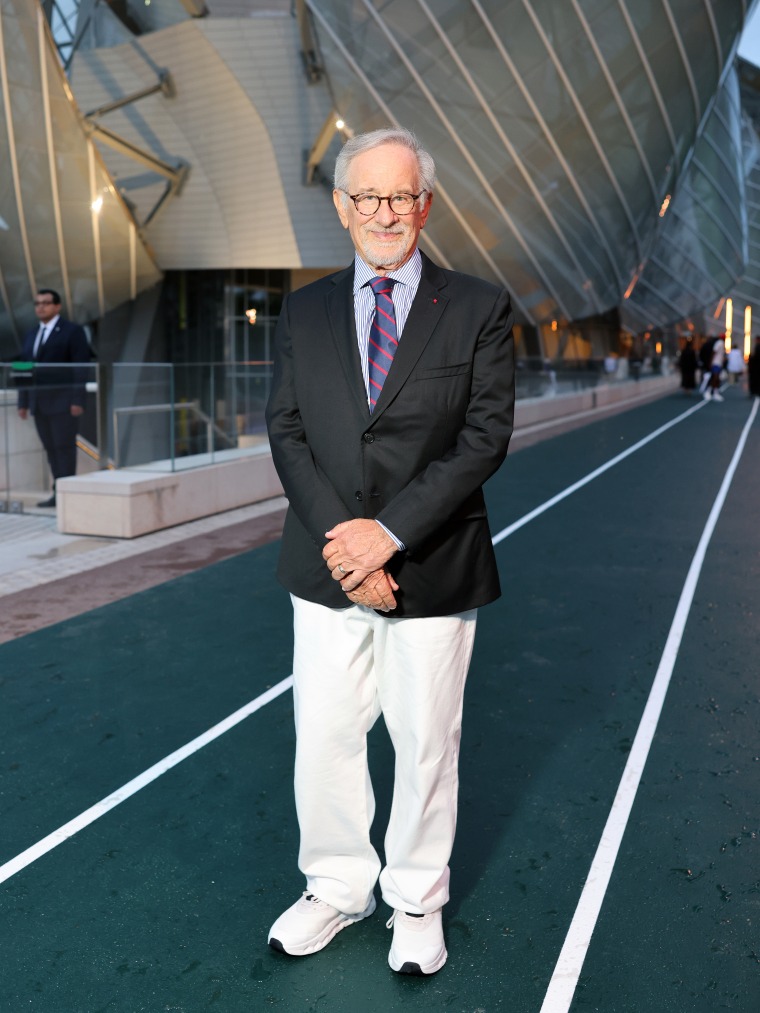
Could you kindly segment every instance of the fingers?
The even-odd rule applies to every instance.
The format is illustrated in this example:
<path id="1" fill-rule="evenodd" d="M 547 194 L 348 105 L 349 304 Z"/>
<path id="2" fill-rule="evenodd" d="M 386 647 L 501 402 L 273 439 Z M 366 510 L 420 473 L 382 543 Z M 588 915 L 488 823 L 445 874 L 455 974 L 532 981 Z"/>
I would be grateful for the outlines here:
<path id="1" fill-rule="evenodd" d="M 350 521 L 341 522 L 325 534 L 329 540 L 321 552 L 329 567 L 330 562 L 340 563 L 347 572 L 362 568 L 366 573 L 383 566 L 397 550 L 397 546 L 383 528 L 374 520 L 358 518 Z"/>
<path id="2" fill-rule="evenodd" d="M 346 521 L 338 523 L 324 535 L 329 539 L 333 539 L 339 536 L 346 527 L 348 525 L 352 522 L 349 521 Z"/>
<path id="3" fill-rule="evenodd" d="M 379 570 L 369 574 L 353 589 L 346 592 L 349 599 L 355 603 L 384 612 L 390 611 L 396 607 L 396 600 L 393 592 L 399 588 L 396 582 L 385 571 Z"/>
<path id="4" fill-rule="evenodd" d="M 336 557 L 327 561 L 327 565 L 330 570 L 333 579 L 340 582 L 344 590 L 348 591 L 352 590 L 360 584 L 371 571 L 364 569 L 356 570 L 348 568 L 338 561 Z"/>

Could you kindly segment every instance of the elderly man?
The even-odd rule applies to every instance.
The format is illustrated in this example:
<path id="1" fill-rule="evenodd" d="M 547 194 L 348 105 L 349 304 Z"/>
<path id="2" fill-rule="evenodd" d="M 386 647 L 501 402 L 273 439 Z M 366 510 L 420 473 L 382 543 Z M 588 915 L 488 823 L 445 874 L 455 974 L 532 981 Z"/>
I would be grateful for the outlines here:
<path id="1" fill-rule="evenodd" d="M 301 840 L 298 862 L 308 889 L 270 928 L 269 945 L 293 956 L 322 950 L 340 930 L 372 914 L 378 877 L 384 901 L 393 909 L 390 967 L 401 973 L 432 974 L 447 960 L 440 911 L 449 898 L 449 866 L 457 816 L 458 758 L 464 685 L 471 655 L 478 607 L 498 598 L 500 589 L 481 485 L 504 461 L 512 429 L 514 398 L 512 318 L 508 293 L 490 283 L 437 267 L 417 249 L 419 236 L 430 214 L 435 182 L 434 162 L 407 130 L 385 129 L 352 138 L 336 159 L 334 204 L 357 250 L 351 267 L 293 293 L 286 300 L 278 323 L 274 379 L 267 412 L 272 455 L 289 501 L 277 576 L 293 598 L 295 634 L 294 687 L 296 734 L 295 793 Z M 367 767 L 366 736 L 382 712 L 396 755 L 392 808 L 385 838 L 385 868 L 369 839 L 375 801 Z"/>

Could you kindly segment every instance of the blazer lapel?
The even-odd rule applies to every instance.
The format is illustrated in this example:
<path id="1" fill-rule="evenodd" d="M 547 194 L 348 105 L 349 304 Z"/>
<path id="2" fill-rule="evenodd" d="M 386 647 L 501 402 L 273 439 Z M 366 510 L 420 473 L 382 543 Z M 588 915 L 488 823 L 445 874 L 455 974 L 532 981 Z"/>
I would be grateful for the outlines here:
<path id="1" fill-rule="evenodd" d="M 42 361 L 49 360 L 55 357 L 52 354 L 54 346 L 57 344 L 57 337 L 61 329 L 61 322 L 59 318 L 54 327 L 49 333 L 45 341 L 38 350 L 37 360 Z"/>
<path id="2" fill-rule="evenodd" d="M 334 277 L 332 289 L 328 292 L 326 300 L 328 317 L 332 335 L 345 376 L 347 385 L 362 412 L 368 414 L 367 400 L 362 373 L 356 331 L 353 290 L 354 270 L 353 265 Z"/>
<path id="3" fill-rule="evenodd" d="M 448 301 L 445 291 L 447 281 L 442 271 L 423 254 L 423 268 L 419 286 L 407 319 L 389 372 L 371 418 L 375 420 L 392 401 L 406 382 L 441 318 Z"/>

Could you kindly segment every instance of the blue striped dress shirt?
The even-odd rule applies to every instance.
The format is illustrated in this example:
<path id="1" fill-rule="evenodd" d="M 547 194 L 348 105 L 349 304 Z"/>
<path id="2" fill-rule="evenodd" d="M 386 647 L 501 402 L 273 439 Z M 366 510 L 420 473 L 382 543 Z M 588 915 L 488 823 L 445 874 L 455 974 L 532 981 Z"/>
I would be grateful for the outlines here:
<path id="1" fill-rule="evenodd" d="M 356 254 L 355 259 L 354 296 L 354 306 L 357 337 L 367 401 L 369 406 L 368 354 L 368 346 L 371 323 L 375 312 L 375 296 L 368 283 L 375 277 L 375 272 Z M 407 318 L 421 278 L 422 264 L 420 252 L 416 249 L 413 255 L 400 269 L 388 272 L 387 276 L 394 279 L 393 298 L 398 337 L 400 342 Z"/>
<path id="2" fill-rule="evenodd" d="M 375 295 L 368 283 L 377 275 L 357 253 L 355 259 L 354 294 L 354 306 L 357 338 L 367 402 L 369 407 L 368 345 L 371 325 L 375 310 Z M 422 269 L 422 261 L 420 251 L 416 248 L 411 258 L 397 270 L 387 272 L 387 276 L 394 279 L 393 297 L 398 339 L 401 340 L 404 327 L 420 282 Z M 377 521 L 391 537 L 401 551 L 405 549 L 404 545 L 382 522 Z"/>

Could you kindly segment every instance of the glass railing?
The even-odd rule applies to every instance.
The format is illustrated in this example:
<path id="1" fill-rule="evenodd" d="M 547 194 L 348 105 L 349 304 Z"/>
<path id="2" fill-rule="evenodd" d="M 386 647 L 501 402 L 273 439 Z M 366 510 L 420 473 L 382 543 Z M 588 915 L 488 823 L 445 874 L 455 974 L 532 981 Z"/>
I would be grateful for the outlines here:
<path id="1" fill-rule="evenodd" d="M 266 449 L 267 441 L 264 414 L 271 377 L 271 362 L 173 364 L 162 363 L 126 364 L 122 363 L 100 368 L 100 382 L 108 405 L 106 441 L 110 467 L 156 471 L 174 471 L 197 467 Z"/>
<path id="2" fill-rule="evenodd" d="M 85 408 L 78 421 L 78 472 L 108 468 L 161 472 L 185 470 L 267 450 L 264 411 L 270 388 L 272 362 L 257 361 L 228 363 L 91 363 L 86 365 L 15 363 L 0 365 L 0 506 L 7 510 L 51 486 L 46 458 L 33 418 L 35 412 L 65 411 L 72 402 Z M 618 384 L 670 370 L 666 361 L 654 360 L 639 364 L 611 357 L 606 360 L 564 360 L 520 359 L 517 371 L 517 399 L 556 397 L 602 384 Z M 28 418 L 20 418 L 19 407 L 27 410 Z"/>
<path id="3" fill-rule="evenodd" d="M 170 363 L 46 364 L 15 362 L 0 365 L 0 510 L 19 510 L 51 487 L 50 471 L 34 416 L 69 412 L 72 403 L 84 409 L 78 416 L 77 472 L 109 468 L 172 472 L 262 452 L 268 448 L 264 415 L 271 377 L 272 362 L 200 363 L 175 365 Z"/>
<path id="4" fill-rule="evenodd" d="M 672 365 L 666 357 L 647 358 L 642 361 L 615 356 L 610 356 L 604 359 L 556 359 L 524 358 L 518 359 L 516 374 L 516 395 L 518 399 L 545 398 L 574 393 L 605 384 L 616 384 L 634 382 L 644 378 L 660 375 L 668 375 L 672 370 Z"/>
<path id="5" fill-rule="evenodd" d="M 39 364 L 20 361 L 0 366 L 0 509 L 21 511 L 25 503 L 40 498 L 40 493 L 48 494 L 52 486 L 46 455 L 38 431 L 43 419 L 53 419 L 61 414 L 71 416 L 72 405 L 77 415 L 77 429 L 86 434 L 85 441 L 92 448 L 96 443 L 97 394 L 97 367 L 93 364 Z"/>

